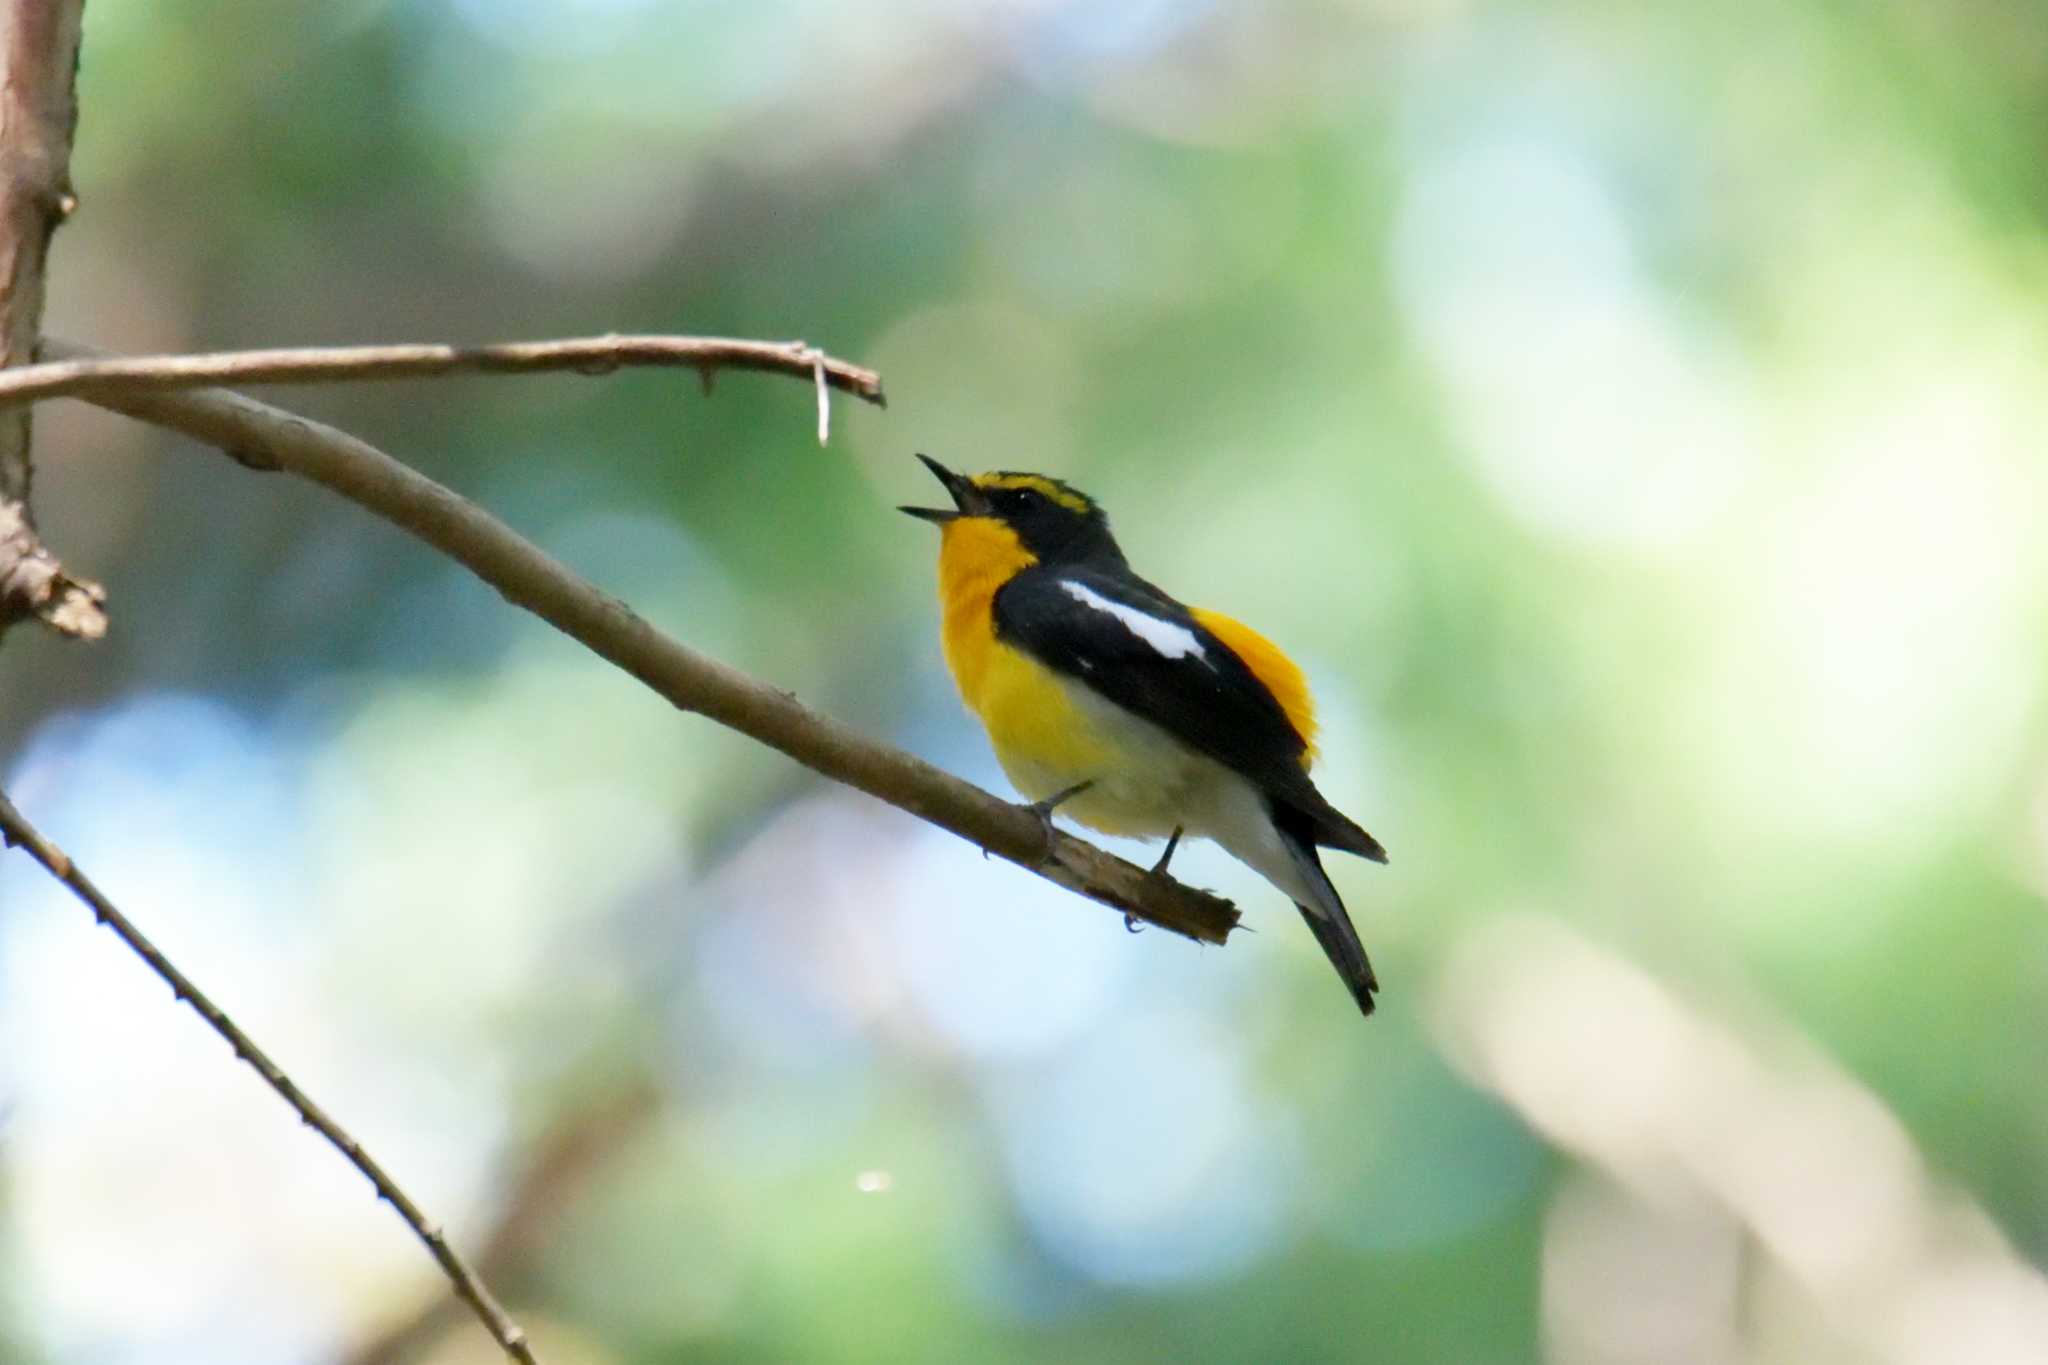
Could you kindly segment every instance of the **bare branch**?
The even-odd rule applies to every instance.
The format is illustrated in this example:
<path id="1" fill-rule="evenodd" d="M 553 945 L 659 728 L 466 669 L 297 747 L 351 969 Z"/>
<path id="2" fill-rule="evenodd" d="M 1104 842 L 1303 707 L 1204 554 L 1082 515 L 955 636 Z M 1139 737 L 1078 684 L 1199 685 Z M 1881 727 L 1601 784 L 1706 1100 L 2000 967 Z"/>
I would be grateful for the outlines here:
<path id="1" fill-rule="evenodd" d="M 829 388 L 836 388 L 881 406 L 886 401 L 879 375 L 799 341 L 771 342 L 712 337 L 609 336 L 462 347 L 440 344 L 321 347 L 139 357 L 96 355 L 84 358 L 53 344 L 43 352 L 70 358 L 0 370 L 0 629 L 10 620 L 34 614 L 67 633 L 90 638 L 105 633 L 104 590 L 94 583 L 70 578 L 36 538 L 26 505 L 28 407 L 37 400 L 60 396 L 92 397 L 111 385 L 124 391 L 185 389 L 220 383 L 305 383 L 432 377 L 460 373 L 502 374 L 558 371 L 603 375 L 624 367 L 660 366 L 696 368 L 706 381 L 722 368 L 779 372 L 816 384 L 820 444 L 829 438 Z M 6 437 L 19 433 L 18 491 L 10 491 Z"/>
<path id="2" fill-rule="evenodd" d="M 11 0 L 0 14 L 0 366 L 22 365 L 34 359 L 43 308 L 46 251 L 54 230 L 74 206 L 68 181 L 71 144 L 76 122 L 75 79 L 82 15 L 82 0 Z M 0 420 L 0 497 L 26 502 L 32 477 L 27 415 Z"/>
<path id="3" fill-rule="evenodd" d="M 806 708 L 793 697 L 674 641 L 471 503 L 354 436 L 226 390 L 186 392 L 120 390 L 108 385 L 80 395 L 96 405 L 185 433 L 253 467 L 291 471 L 358 503 L 457 560 L 514 604 L 534 613 L 631 674 L 682 710 L 696 712 L 770 746 L 824 775 L 890 803 L 1084 896 L 1197 941 L 1222 943 L 1239 919 L 1230 902 L 1126 862 L 1061 831 L 1048 832 L 1036 814 Z M 101 352 L 50 340 L 45 350 L 71 360 L 104 358 Z"/>
<path id="4" fill-rule="evenodd" d="M 298 1113 L 303 1122 L 317 1130 L 371 1182 L 379 1198 L 389 1203 L 430 1251 L 458 1293 L 471 1307 L 507 1355 L 525 1365 L 537 1365 L 524 1333 L 448 1241 L 439 1224 L 432 1221 L 357 1140 L 300 1089 L 275 1062 L 132 923 L 61 850 L 44 838 L 0 791 L 0 844 L 20 846 L 94 912 L 97 922 L 108 927 L 187 1003 Z"/>
<path id="5" fill-rule="evenodd" d="M 45 265 L 51 235 L 77 205 L 69 182 L 69 160 L 76 119 L 75 78 L 83 0 L 11 0 L 0 14 L 0 366 L 15 366 L 34 358 L 43 309 Z M 64 634 L 90 639 L 105 633 L 104 593 L 96 584 L 70 576 L 37 536 L 30 505 L 33 470 L 29 411 L 0 412 L 0 635 L 15 621 L 35 617 Z"/>
<path id="6" fill-rule="evenodd" d="M 117 381 L 121 391 L 184 389 L 219 384 L 307 383 L 431 377 L 457 373 L 503 374 L 548 371 L 606 374 L 623 367 L 686 367 L 708 376 L 721 368 L 777 372 L 818 383 L 821 403 L 827 385 L 881 406 L 886 401 L 879 375 L 798 341 L 782 342 L 666 335 L 608 336 L 461 347 L 442 344 L 400 344 L 351 347 L 314 347 L 155 356 L 122 356 L 85 352 L 53 342 L 42 354 L 64 357 L 0 373 L 0 409 L 58 396 L 92 396 Z M 821 406 L 820 439 L 827 433 Z"/>

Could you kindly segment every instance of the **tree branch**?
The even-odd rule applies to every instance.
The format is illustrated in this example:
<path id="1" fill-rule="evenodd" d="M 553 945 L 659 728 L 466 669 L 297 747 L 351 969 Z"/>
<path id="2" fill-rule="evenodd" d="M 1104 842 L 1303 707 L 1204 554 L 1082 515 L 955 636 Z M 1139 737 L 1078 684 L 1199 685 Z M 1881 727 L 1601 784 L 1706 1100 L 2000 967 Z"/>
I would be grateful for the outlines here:
<path id="1" fill-rule="evenodd" d="M 0 366 L 16 366 L 34 358 L 42 315 L 46 254 L 53 231 L 77 206 L 69 181 L 69 160 L 76 121 L 75 83 L 83 0 L 13 0 L 0 15 Z M 63 634 L 90 639 L 105 633 L 104 591 L 90 581 L 72 578 L 39 539 L 29 505 L 33 475 L 30 412 L 25 408 L 0 413 L 0 635 L 14 622 L 35 616 Z"/>
<path id="2" fill-rule="evenodd" d="M 1229 901 L 1140 868 L 1060 831 L 1048 832 L 1035 811 L 1002 800 L 898 749 L 879 743 L 801 705 L 793 695 L 757 681 L 660 633 L 625 605 L 581 579 L 481 509 L 363 441 L 333 428 L 223 389 L 191 392 L 125 390 L 106 383 L 78 395 L 99 406 L 182 432 L 258 469 L 286 469 L 358 503 L 461 563 L 515 605 L 530 611 L 637 678 L 680 709 L 698 713 L 770 746 L 823 774 L 901 808 L 1083 896 L 1200 942 L 1222 943 L 1239 921 Z M 45 352 L 69 360 L 108 358 L 95 350 L 51 339 Z"/>
<path id="3" fill-rule="evenodd" d="M 94 639 L 105 632 L 104 591 L 98 584 L 70 578 L 37 539 L 27 510 L 29 405 L 43 397 L 90 395 L 112 384 L 125 391 L 192 388 L 217 383 L 304 383 L 428 377 L 459 373 L 507 374 L 557 370 L 600 375 L 628 366 L 694 367 L 708 384 L 717 371 L 735 369 L 784 373 L 816 383 L 819 441 L 824 444 L 829 432 L 829 387 L 881 406 L 886 402 L 879 375 L 800 342 L 769 342 L 716 337 L 610 336 L 460 347 L 440 344 L 291 348 L 219 353 L 132 357 L 100 355 L 21 365 L 0 372 L 0 631 L 11 620 L 34 614 L 65 633 Z M 27 358 L 31 351 L 9 349 L 4 364 Z"/>
<path id="4" fill-rule="evenodd" d="M 0 410 L 53 396 L 91 396 L 116 381 L 122 391 L 183 389 L 218 384 L 306 383 L 428 377 L 464 372 L 494 374 L 566 371 L 602 376 L 623 367 L 693 367 L 708 380 L 718 370 L 733 369 L 777 372 L 808 380 L 822 373 L 824 384 L 881 406 L 886 403 L 880 376 L 799 341 L 781 342 L 669 335 L 605 336 L 458 347 L 439 343 L 287 348 L 195 354 L 126 357 L 51 345 L 43 355 L 64 357 L 0 373 Z"/>
<path id="5" fill-rule="evenodd" d="M 525 1365 L 537 1365 L 525 1335 L 448 1241 L 438 1223 L 433 1222 L 358 1141 L 301 1090 L 264 1051 L 135 927 L 62 851 L 42 836 L 0 791 L 0 844 L 21 847 L 94 912 L 97 922 L 110 928 L 184 1001 L 299 1114 L 302 1121 L 317 1130 L 371 1182 L 379 1198 L 389 1203 L 426 1247 L 505 1353 Z"/>

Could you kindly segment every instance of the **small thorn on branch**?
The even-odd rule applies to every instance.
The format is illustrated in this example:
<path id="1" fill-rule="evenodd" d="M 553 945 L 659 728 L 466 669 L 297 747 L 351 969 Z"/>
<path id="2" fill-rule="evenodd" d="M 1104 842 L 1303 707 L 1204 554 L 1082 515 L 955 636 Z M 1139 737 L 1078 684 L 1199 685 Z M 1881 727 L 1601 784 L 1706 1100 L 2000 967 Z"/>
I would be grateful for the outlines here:
<path id="1" fill-rule="evenodd" d="M 278 472 L 280 468 L 275 459 L 259 448 L 251 447 L 238 447 L 222 451 L 230 458 L 247 469 L 258 472 Z"/>

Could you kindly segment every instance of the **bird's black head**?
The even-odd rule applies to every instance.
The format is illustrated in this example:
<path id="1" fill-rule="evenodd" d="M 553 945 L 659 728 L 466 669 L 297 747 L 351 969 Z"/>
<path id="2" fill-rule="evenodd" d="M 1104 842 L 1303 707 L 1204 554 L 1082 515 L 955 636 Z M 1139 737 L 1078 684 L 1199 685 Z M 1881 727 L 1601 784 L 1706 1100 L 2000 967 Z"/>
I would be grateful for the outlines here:
<path id="1" fill-rule="evenodd" d="M 959 475 L 922 453 L 917 457 L 942 481 L 955 502 L 954 509 L 900 508 L 906 513 L 941 525 L 964 518 L 988 518 L 1006 525 L 1040 563 L 1124 564 L 1123 556 L 1112 535 L 1106 515 L 1091 498 L 1058 479 L 1028 472 L 994 471 L 972 476 Z"/>

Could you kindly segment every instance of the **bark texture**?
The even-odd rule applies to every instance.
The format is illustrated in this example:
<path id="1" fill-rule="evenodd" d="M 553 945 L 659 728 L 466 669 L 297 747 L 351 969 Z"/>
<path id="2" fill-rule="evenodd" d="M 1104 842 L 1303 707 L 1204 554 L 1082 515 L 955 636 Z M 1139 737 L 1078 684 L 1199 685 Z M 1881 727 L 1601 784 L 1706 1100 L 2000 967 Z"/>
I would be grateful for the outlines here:
<path id="1" fill-rule="evenodd" d="M 32 363 L 36 358 L 43 309 L 46 259 L 53 232 L 77 206 L 68 171 L 77 114 L 75 86 L 84 0 L 7 0 L 0 14 L 0 367 Z M 91 639 L 105 633 L 104 593 L 99 585 L 70 575 L 38 537 L 31 509 L 33 474 L 31 409 L 24 406 L 0 412 L 0 630 L 31 616 L 68 635 Z"/>

